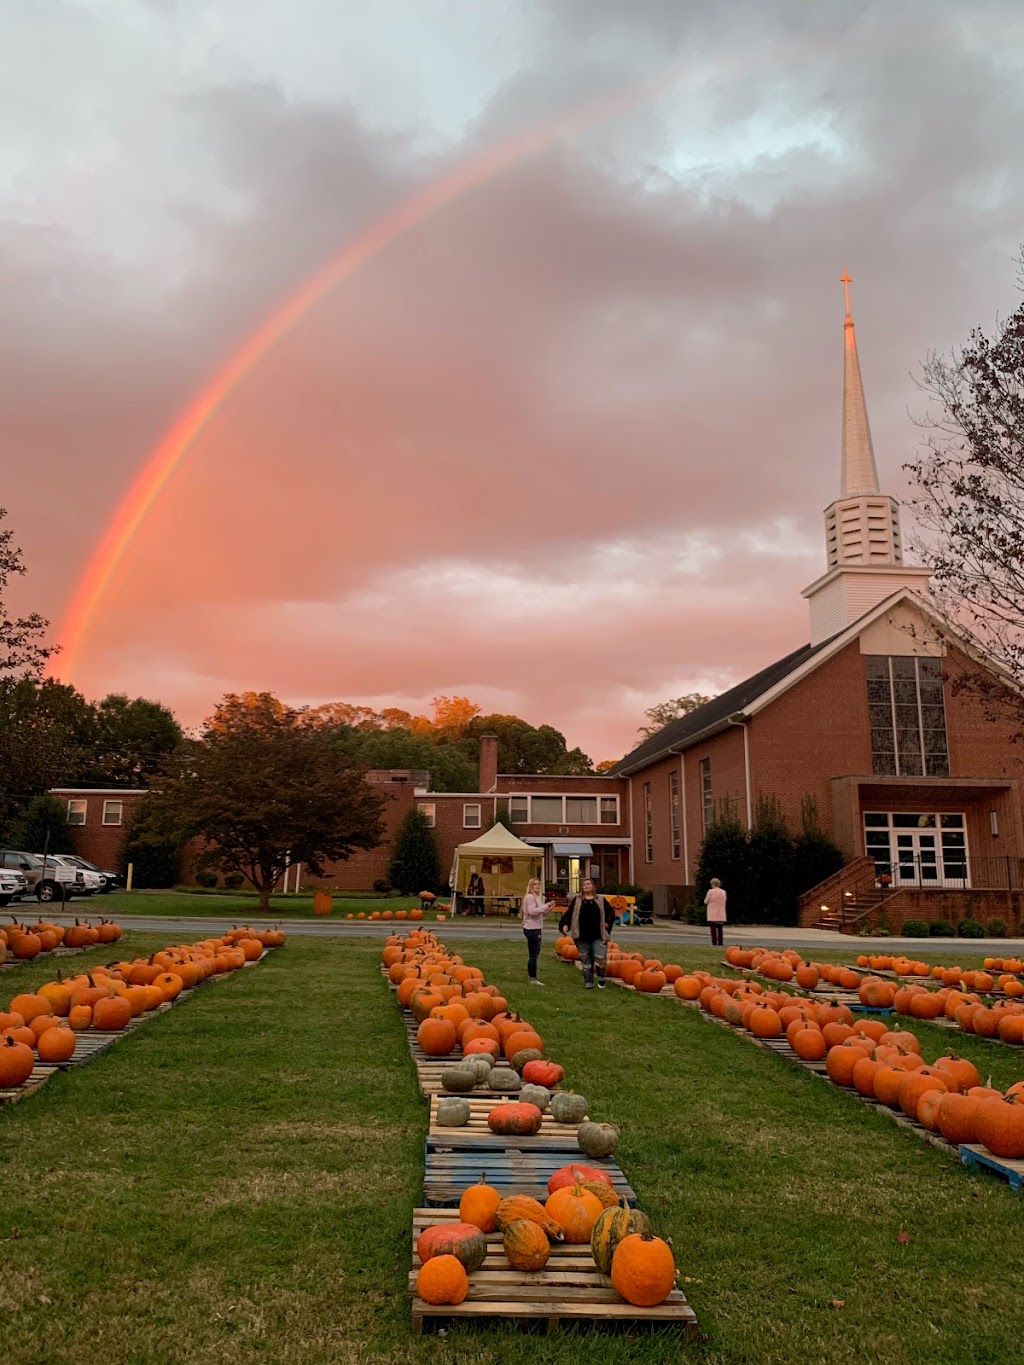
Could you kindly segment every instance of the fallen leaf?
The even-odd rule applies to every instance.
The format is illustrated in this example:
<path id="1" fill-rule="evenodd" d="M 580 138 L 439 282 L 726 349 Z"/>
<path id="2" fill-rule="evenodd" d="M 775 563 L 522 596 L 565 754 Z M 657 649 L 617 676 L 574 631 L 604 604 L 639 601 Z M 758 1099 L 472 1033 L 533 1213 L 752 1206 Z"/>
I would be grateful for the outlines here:
<path id="1" fill-rule="evenodd" d="M 910 1234 L 902 1230 L 899 1234 L 898 1239 L 899 1243 L 903 1245 L 909 1244 L 911 1239 Z"/>
<path id="2" fill-rule="evenodd" d="M 829 1306 L 834 1309 L 841 1309 L 845 1307 L 845 1300 L 837 1299 L 832 1299 L 828 1301 Z"/>
<path id="3" fill-rule="evenodd" d="M 53 1301 L 48 1295 L 38 1295 L 38 1301 L 41 1305 L 48 1306 L 52 1305 Z"/>

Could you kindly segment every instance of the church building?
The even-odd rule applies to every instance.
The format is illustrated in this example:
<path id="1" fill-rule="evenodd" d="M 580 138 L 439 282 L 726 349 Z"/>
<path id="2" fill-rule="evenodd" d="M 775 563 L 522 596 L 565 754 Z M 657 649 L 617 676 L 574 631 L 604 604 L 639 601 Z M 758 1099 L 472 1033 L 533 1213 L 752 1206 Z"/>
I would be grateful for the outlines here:
<path id="1" fill-rule="evenodd" d="M 728 808 L 749 828 L 760 798 L 777 801 L 793 833 L 800 832 L 802 805 L 811 798 L 821 827 L 842 849 L 849 864 L 842 874 L 803 898 L 800 923 L 857 926 L 878 923 L 881 902 L 901 918 L 957 920 L 967 914 L 1015 919 L 1023 855 L 1021 785 L 1024 755 L 1011 741 L 1011 725 L 989 719 L 978 696 L 956 684 L 968 672 L 994 671 L 938 613 L 928 594 L 929 569 L 904 563 L 899 506 L 879 485 L 849 299 L 850 276 L 846 275 L 840 496 L 824 510 L 825 571 L 802 592 L 809 609 L 809 641 L 646 740 L 609 771 L 629 780 L 636 881 L 652 886 L 692 885 L 701 840 L 716 815 Z"/>

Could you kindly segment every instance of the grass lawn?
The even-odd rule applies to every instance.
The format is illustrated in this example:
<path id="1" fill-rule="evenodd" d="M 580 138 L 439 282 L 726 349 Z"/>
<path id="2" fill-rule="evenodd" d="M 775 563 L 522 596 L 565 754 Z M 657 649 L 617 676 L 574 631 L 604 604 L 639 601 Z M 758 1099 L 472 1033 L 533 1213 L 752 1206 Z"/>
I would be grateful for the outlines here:
<path id="1" fill-rule="evenodd" d="M 697 1361 L 719 1364 L 876 1361 L 899 1365 L 1019 1361 L 1024 1302 L 1020 1203 L 1001 1182 L 967 1171 L 834 1088 L 672 1003 L 611 988 L 584 994 L 579 973 L 558 964 L 545 944 L 543 990 L 527 991 L 523 945 L 497 939 L 467 946 L 466 955 L 506 988 L 513 1005 L 526 1009 L 596 1116 L 623 1124 L 619 1159 L 660 1232 L 671 1236 L 706 1340 L 684 1348 L 666 1336 L 600 1336 L 587 1329 L 542 1339 L 513 1330 L 457 1329 L 444 1336 L 412 1337 L 407 1296 L 410 1210 L 421 1198 L 426 1107 L 419 1097 L 396 1003 L 378 972 L 380 941 L 294 940 L 258 967 L 201 990 L 82 1068 L 54 1077 L 37 1096 L 0 1113 L 0 1340 L 4 1365 L 73 1360 L 160 1365 L 166 1362 L 409 1362 L 413 1365 Z M 1024 1056 L 1005 1047 L 957 1036 L 956 1047 L 1004 1086 L 1024 1074 Z M 45 962 L 0 975 L 0 1002 L 51 974 Z M 949 1033 L 917 1022 L 925 1053 L 932 1057 L 953 1043 Z M 685 966 L 714 966 L 716 951 L 679 946 Z M 165 937 L 129 933 L 117 951 L 153 949 Z M 75 967 L 111 957 L 110 948 L 74 959 Z"/>
<path id="2" fill-rule="evenodd" d="M 133 915 L 157 915 L 252 919 L 268 917 L 259 910 L 255 893 L 215 892 L 160 890 L 155 891 L 139 890 L 71 900 L 68 911 L 86 918 L 105 917 L 121 921 Z M 334 896 L 331 919 L 344 919 L 346 915 L 379 911 L 417 908 L 421 904 L 415 896 L 393 898 Z M 314 918 L 311 895 L 273 896 L 270 914 L 274 921 L 302 918 Z M 20 912 L 27 918 L 36 903 L 24 902 L 28 908 Z M 433 912 L 427 912 L 425 918 L 433 918 Z"/>

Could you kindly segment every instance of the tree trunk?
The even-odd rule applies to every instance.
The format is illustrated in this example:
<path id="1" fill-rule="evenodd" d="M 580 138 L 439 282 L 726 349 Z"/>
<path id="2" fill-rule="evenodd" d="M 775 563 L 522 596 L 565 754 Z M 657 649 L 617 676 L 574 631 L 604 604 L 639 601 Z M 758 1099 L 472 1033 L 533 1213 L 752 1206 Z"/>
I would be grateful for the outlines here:
<path id="1" fill-rule="evenodd" d="M 257 885 L 258 895 L 258 909 L 269 912 L 271 908 L 270 903 L 270 899 L 274 884 L 270 879 L 261 885 Z"/>

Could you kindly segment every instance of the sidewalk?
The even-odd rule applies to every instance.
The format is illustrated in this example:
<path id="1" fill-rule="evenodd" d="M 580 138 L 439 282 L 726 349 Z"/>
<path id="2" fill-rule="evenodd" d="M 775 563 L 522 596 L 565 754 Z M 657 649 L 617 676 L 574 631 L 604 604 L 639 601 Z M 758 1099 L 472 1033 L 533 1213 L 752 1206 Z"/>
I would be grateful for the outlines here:
<path id="1" fill-rule="evenodd" d="M 1024 950 L 1024 938 L 997 939 L 861 937 L 810 928 L 768 925 L 725 925 L 725 943 L 747 947 L 762 946 L 801 949 L 809 947 L 841 949 L 875 954 L 897 951 L 916 958 L 926 959 L 930 953 L 994 956 L 1017 956 Z M 615 938 L 635 933 L 639 942 L 644 934 L 661 939 L 706 945 L 710 941 L 707 926 L 683 924 L 669 919 L 656 918 L 652 926 L 633 929 L 625 925 L 616 929 Z"/>

